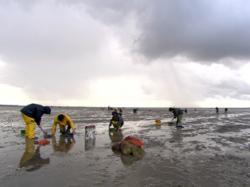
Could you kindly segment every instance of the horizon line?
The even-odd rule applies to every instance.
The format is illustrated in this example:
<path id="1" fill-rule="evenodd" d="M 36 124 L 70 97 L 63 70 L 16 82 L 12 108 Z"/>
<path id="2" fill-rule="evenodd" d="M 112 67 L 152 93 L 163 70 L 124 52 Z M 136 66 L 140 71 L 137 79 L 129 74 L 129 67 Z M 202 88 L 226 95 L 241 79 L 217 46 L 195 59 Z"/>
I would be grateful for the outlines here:
<path id="1" fill-rule="evenodd" d="M 136 106 L 112 106 L 114 107 L 107 105 L 109 106 L 85 106 L 63 105 L 47 105 L 45 106 L 56 107 L 64 107 L 81 108 L 109 108 L 107 107 L 116 108 L 167 108 L 171 107 L 178 108 L 185 108 L 189 109 L 188 108 L 192 109 L 199 108 L 214 108 L 218 106 L 212 107 L 200 107 L 202 106 L 196 107 L 186 107 L 174 106 L 158 107 L 157 106 L 153 107 L 149 107 L 145 106 L 147 107 L 138 106 L 134 107 Z M 10 106 L 15 107 L 15 106 L 19 107 L 17 106 L 23 107 L 21 106 L 25 106 L 27 105 L 15 104 L 0 104 L 0 106 Z M 250 106 L 248 107 L 242 107 L 238 106 L 240 107 L 217 107 L 220 108 L 250 108 Z"/>

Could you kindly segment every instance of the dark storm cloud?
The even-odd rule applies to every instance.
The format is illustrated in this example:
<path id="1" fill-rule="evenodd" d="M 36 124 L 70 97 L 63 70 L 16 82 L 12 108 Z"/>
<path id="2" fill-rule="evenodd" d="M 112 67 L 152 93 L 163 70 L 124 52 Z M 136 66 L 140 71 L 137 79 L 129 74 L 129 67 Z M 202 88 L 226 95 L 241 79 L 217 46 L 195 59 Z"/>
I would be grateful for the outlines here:
<path id="1" fill-rule="evenodd" d="M 110 0 L 106 1 L 98 0 L 92 0 L 90 1 L 83 1 L 91 7 L 92 6 L 91 13 L 100 19 L 109 23 L 118 24 L 131 13 L 137 16 L 137 26 L 141 33 L 137 38 L 134 38 L 135 46 L 133 50 L 146 57 L 151 60 L 161 58 L 167 58 L 179 55 L 184 56 L 196 61 L 227 63 L 219 60 L 227 58 L 240 59 L 249 59 L 250 55 L 250 2 L 241 0 L 219 0 L 215 1 L 205 0 L 174 0 L 134 1 Z"/>

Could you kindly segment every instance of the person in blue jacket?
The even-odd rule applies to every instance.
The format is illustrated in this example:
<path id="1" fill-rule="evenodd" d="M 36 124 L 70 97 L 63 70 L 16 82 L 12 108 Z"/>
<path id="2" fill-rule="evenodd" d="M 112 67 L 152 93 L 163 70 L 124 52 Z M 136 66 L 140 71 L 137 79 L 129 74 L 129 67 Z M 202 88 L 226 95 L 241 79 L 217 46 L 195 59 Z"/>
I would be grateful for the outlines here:
<path id="1" fill-rule="evenodd" d="M 21 109 L 21 113 L 24 121 L 26 125 L 25 134 L 26 137 L 32 139 L 36 138 L 35 137 L 35 133 L 36 125 L 39 127 L 44 134 L 44 136 L 47 136 L 47 134 L 43 129 L 41 126 L 41 119 L 44 113 L 45 114 L 50 114 L 51 112 L 51 111 L 50 107 L 37 104 L 29 104 Z"/>

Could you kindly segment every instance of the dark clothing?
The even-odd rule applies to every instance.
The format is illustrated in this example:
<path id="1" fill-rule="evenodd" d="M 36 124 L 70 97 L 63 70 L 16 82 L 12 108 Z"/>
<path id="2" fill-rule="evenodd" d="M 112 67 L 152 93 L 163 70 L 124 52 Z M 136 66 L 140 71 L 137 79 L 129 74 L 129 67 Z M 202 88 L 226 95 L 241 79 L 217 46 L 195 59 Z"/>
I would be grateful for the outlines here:
<path id="1" fill-rule="evenodd" d="M 182 110 L 178 108 L 174 108 L 172 112 L 174 116 L 174 118 L 176 118 L 180 115 L 183 115 L 183 110 Z"/>
<path id="2" fill-rule="evenodd" d="M 65 126 L 60 127 L 60 133 L 63 135 L 71 133 L 70 132 L 71 126 L 69 125 Z M 67 128 L 66 129 L 66 127 L 67 127 Z"/>
<path id="3" fill-rule="evenodd" d="M 113 125 L 115 128 L 121 128 L 123 126 L 124 122 L 124 121 L 121 114 L 115 113 L 116 112 L 112 113 L 113 116 L 111 120 L 110 121 L 110 125 L 109 126 Z"/>
<path id="4" fill-rule="evenodd" d="M 31 104 L 29 105 L 28 105 L 21 109 L 21 112 L 29 117 L 34 118 L 34 119 L 38 126 L 39 125 L 40 125 L 42 115 L 46 113 L 45 109 L 44 109 L 45 107 L 41 105 L 37 104 Z"/>
<path id="5" fill-rule="evenodd" d="M 120 126 L 122 127 L 124 123 L 124 121 L 122 115 L 120 113 L 119 118 Z"/>
<path id="6" fill-rule="evenodd" d="M 173 112 L 174 118 L 177 118 L 176 125 L 177 127 L 178 125 L 178 124 L 182 122 L 183 110 L 178 108 L 171 108 L 170 112 L 171 110 L 172 114 Z"/>
<path id="7" fill-rule="evenodd" d="M 215 108 L 216 110 L 217 115 L 219 112 L 219 108 L 218 107 Z"/>

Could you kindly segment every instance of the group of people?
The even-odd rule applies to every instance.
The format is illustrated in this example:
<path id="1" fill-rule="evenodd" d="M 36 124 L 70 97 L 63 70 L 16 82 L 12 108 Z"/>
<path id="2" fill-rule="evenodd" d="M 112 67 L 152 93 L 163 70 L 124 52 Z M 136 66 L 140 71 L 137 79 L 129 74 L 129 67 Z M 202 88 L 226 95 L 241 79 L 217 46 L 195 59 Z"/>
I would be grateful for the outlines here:
<path id="1" fill-rule="evenodd" d="M 112 149 L 115 153 L 120 153 L 123 155 L 127 155 L 132 156 L 136 158 L 140 158 L 142 157 L 144 152 L 143 149 L 144 143 L 139 139 L 133 136 L 128 136 L 123 139 L 122 140 L 122 136 L 121 137 L 120 141 L 114 141 L 114 138 L 115 136 L 116 138 L 116 134 L 122 135 L 121 133 L 120 129 L 121 129 L 124 124 L 124 121 L 122 115 L 122 110 L 121 108 L 115 109 L 117 108 L 111 108 L 113 109 L 112 113 L 112 117 L 109 124 L 109 134 L 112 141 L 113 142 Z M 112 133 L 113 135 L 113 136 L 111 135 Z"/>
<path id="2" fill-rule="evenodd" d="M 214 109 L 216 110 L 216 114 L 219 114 L 219 108 L 217 107 Z M 224 111 L 226 115 L 228 111 L 228 108 L 225 108 Z"/>
<path id="3" fill-rule="evenodd" d="M 41 119 L 44 114 L 51 114 L 51 108 L 47 106 L 43 106 L 38 104 L 31 104 L 26 106 L 21 109 L 21 113 L 24 121 L 26 125 L 25 132 L 25 137 L 30 139 L 34 139 L 35 137 L 35 130 L 37 125 L 40 128 L 44 135 L 44 137 L 47 137 L 54 136 L 56 132 L 57 126 L 58 124 L 60 128 L 60 133 L 65 136 L 75 134 L 75 131 L 76 127 L 69 115 L 65 114 L 59 114 L 55 116 L 54 121 L 51 128 L 51 135 L 49 134 L 42 128 L 41 123 Z"/>
<path id="4" fill-rule="evenodd" d="M 31 104 L 22 108 L 21 111 L 22 116 L 25 123 L 26 124 L 25 135 L 27 139 L 35 139 L 35 130 L 37 125 L 43 133 L 45 138 L 50 136 L 54 137 L 56 132 L 58 124 L 59 126 L 61 135 L 65 136 L 72 135 L 76 133 L 76 126 L 73 122 L 69 115 L 64 113 L 57 114 L 54 118 L 53 123 L 51 127 L 51 135 L 46 132 L 41 125 L 41 119 L 44 114 L 51 114 L 51 108 L 47 106 L 43 106 L 38 104 Z M 119 152 L 126 155 L 131 155 L 135 156 L 143 152 L 143 142 L 139 139 L 135 137 L 129 136 L 120 141 L 113 144 L 111 149 L 116 152 Z M 112 117 L 109 124 L 109 131 L 119 131 L 123 127 L 124 123 L 122 112 L 122 108 L 115 109 L 117 108 L 112 108 Z M 183 113 L 183 110 L 176 108 L 169 108 L 169 111 L 173 113 L 173 119 L 177 119 L 176 123 L 176 127 L 180 127 L 181 122 Z"/>

